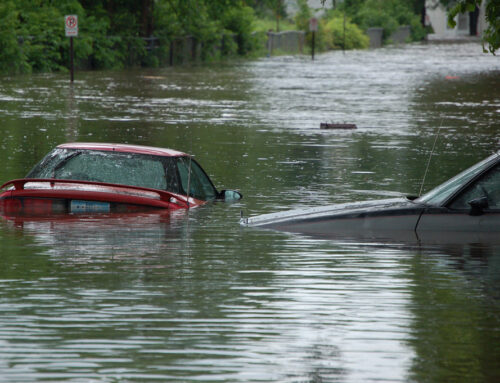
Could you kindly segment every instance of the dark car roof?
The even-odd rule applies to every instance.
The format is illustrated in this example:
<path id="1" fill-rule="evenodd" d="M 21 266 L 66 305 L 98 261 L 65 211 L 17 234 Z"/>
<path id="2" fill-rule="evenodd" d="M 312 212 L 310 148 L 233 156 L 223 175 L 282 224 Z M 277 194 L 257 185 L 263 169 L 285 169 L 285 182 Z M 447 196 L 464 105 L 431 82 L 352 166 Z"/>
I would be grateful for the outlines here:
<path id="1" fill-rule="evenodd" d="M 170 149 L 138 145 L 120 144 L 107 143 L 75 142 L 73 143 L 67 143 L 56 146 L 59 148 L 66 149 L 98 150 L 103 151 L 112 151 L 128 153 L 147 154 L 159 156 L 172 157 L 187 156 L 187 154 L 182 152 Z"/>

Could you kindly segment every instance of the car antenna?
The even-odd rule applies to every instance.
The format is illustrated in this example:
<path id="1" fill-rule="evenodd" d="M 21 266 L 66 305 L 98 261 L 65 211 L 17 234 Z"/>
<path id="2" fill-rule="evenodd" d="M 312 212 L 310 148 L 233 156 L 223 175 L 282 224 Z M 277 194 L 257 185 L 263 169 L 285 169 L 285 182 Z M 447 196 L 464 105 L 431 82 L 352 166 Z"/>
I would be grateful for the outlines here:
<path id="1" fill-rule="evenodd" d="M 188 210 L 190 206 L 189 205 L 190 190 L 191 174 L 191 169 L 192 157 L 190 153 L 189 158 L 188 176 L 187 194 L 187 202 Z"/>
<path id="2" fill-rule="evenodd" d="M 190 146 L 189 163 L 188 172 L 188 176 L 187 195 L 187 204 L 188 210 L 190 207 L 189 203 L 190 191 L 191 176 L 192 160 L 192 137 L 191 135 Z"/>
<path id="3" fill-rule="evenodd" d="M 441 122 L 435 137 L 434 143 L 428 159 L 427 165 L 425 170 L 420 189 L 419 193 L 419 197 L 421 196 L 422 192 L 425 182 L 426 177 L 434 151 L 440 132 L 442 126 L 443 118 L 441 118 Z"/>

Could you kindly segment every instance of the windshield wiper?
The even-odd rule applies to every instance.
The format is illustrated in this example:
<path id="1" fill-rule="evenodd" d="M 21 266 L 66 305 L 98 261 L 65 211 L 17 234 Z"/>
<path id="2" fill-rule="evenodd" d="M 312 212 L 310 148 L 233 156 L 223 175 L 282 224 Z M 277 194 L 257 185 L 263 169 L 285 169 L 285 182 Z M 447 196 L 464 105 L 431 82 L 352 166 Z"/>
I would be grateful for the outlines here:
<path id="1" fill-rule="evenodd" d="M 55 178 L 55 175 L 58 170 L 62 167 L 70 160 L 78 156 L 83 153 L 81 151 L 77 151 L 72 153 L 65 158 L 59 163 L 55 166 L 53 171 L 52 174 L 52 178 Z"/>

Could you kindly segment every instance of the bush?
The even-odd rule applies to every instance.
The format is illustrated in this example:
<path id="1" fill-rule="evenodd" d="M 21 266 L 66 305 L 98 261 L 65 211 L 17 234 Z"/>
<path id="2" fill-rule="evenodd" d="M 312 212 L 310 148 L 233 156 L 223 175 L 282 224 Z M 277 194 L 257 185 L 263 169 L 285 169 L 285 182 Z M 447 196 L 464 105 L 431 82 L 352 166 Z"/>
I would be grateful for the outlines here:
<path id="1" fill-rule="evenodd" d="M 22 48 L 26 56 L 27 63 L 33 71 L 55 71 L 63 68 L 62 55 L 61 56 L 64 34 L 64 19 L 62 14 L 56 9 L 49 6 L 45 6 L 37 9 L 35 8 L 20 12 L 19 17 L 22 21 L 21 26 L 20 35 L 23 41 Z"/>
<path id="2" fill-rule="evenodd" d="M 333 17 L 326 21 L 323 28 L 324 42 L 326 45 L 326 49 L 343 49 L 347 50 L 356 49 L 366 49 L 369 45 L 369 38 L 358 26 L 354 24 L 347 18 L 345 21 L 345 34 L 344 31 L 344 14 L 335 13 Z"/>
<path id="3" fill-rule="evenodd" d="M 30 72 L 30 67 L 27 63 L 26 57 L 18 42 L 17 31 L 17 20 L 18 14 L 12 1 L 10 1 L 0 4 L 0 72 L 9 73 Z"/>
<path id="4" fill-rule="evenodd" d="M 420 22 L 419 16 L 414 13 L 408 2 L 401 0 L 366 0 L 352 20 L 364 29 L 372 27 L 382 27 L 384 30 L 383 37 L 386 42 L 399 26 L 408 25 L 411 27 L 411 38 L 415 41 L 422 40 L 425 36 L 425 31 Z"/>
<path id="5" fill-rule="evenodd" d="M 252 34 L 252 26 L 254 19 L 254 12 L 252 8 L 245 6 L 243 7 L 231 7 L 225 11 L 221 18 L 221 22 L 224 29 L 232 33 L 236 34 L 236 41 L 238 45 L 237 50 L 240 55 L 246 54 L 253 49 L 251 32 Z"/>

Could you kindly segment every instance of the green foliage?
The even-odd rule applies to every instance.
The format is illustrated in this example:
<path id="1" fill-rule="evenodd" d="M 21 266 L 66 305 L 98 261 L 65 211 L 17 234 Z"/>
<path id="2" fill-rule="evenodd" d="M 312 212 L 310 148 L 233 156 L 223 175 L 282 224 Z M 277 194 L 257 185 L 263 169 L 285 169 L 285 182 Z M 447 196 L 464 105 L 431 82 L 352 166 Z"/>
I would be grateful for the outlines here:
<path id="1" fill-rule="evenodd" d="M 394 33 L 399 26 L 410 25 L 412 38 L 414 40 L 421 40 L 425 35 L 425 31 L 420 22 L 419 16 L 414 13 L 411 2 L 402 0 L 366 0 L 354 17 L 353 21 L 365 29 L 371 27 L 382 27 L 384 30 L 384 40 L 387 41 L 392 33 Z"/>
<path id="2" fill-rule="evenodd" d="M 35 71 L 64 71 L 69 65 L 69 41 L 64 32 L 64 15 L 77 14 L 79 19 L 79 34 L 74 40 L 75 63 L 76 67 L 103 69 L 133 66 L 157 66 L 169 60 L 169 48 L 174 40 L 188 36 L 193 36 L 197 48 L 203 47 L 203 52 L 196 54 L 203 59 L 211 59 L 220 54 L 220 47 L 223 55 L 247 54 L 262 42 L 253 35 L 254 10 L 241 0 L 101 0 L 2 0 L 0 4 L 0 73 L 17 73 Z M 262 2 L 262 7 L 271 6 L 272 1 Z M 155 40 L 145 40 L 153 35 Z"/>
<path id="3" fill-rule="evenodd" d="M 500 5 L 498 1 L 491 0 L 486 7 L 486 20 L 488 21 L 489 25 L 485 33 L 484 38 L 485 42 L 488 44 L 488 48 L 491 53 L 495 54 L 496 50 L 500 48 Z"/>
<path id="4" fill-rule="evenodd" d="M 26 62 L 26 57 L 18 42 L 17 31 L 16 32 L 18 14 L 12 1 L 8 1 L 0 4 L 0 72 L 7 73 L 11 73 L 28 72 L 30 69 Z"/>
<path id="5" fill-rule="evenodd" d="M 356 49 L 366 49 L 369 45 L 369 38 L 359 27 L 351 22 L 349 18 L 344 19 L 344 15 L 336 11 L 333 16 L 324 24 L 323 31 L 325 37 L 326 49 L 343 49 L 347 50 Z"/>
<path id="6" fill-rule="evenodd" d="M 126 55 L 124 51 L 120 49 L 116 49 L 121 42 L 122 38 L 114 36 L 107 36 L 107 32 L 110 27 L 110 20 L 106 17 L 98 18 L 91 16 L 81 22 L 82 27 L 80 37 L 75 40 L 75 53 L 78 61 L 83 62 L 88 58 L 88 64 L 91 68 L 102 69 L 122 68 L 125 65 Z"/>
<path id="7" fill-rule="evenodd" d="M 253 23 L 253 32 L 262 32 L 275 31 L 276 25 L 276 21 L 268 17 L 264 18 L 256 18 Z M 285 19 L 280 21 L 280 31 L 284 31 L 297 30 L 297 25 L 293 22 L 289 20 Z"/>
<path id="8" fill-rule="evenodd" d="M 297 4 L 299 8 L 299 10 L 296 15 L 295 18 L 295 22 L 297 26 L 298 29 L 304 31 L 308 31 L 309 29 L 309 21 L 312 16 L 312 14 L 307 2 L 307 0 L 297 0 Z"/>
<path id="9" fill-rule="evenodd" d="M 339 10 L 334 10 L 329 12 L 320 20 L 318 29 L 315 40 L 316 50 L 321 51 L 343 49 L 347 50 L 368 48 L 369 44 L 369 38 L 357 25 L 352 22 L 350 18 L 346 16 L 344 20 L 344 13 Z M 311 33 L 308 33 L 307 43 L 311 45 Z"/>
<path id="10" fill-rule="evenodd" d="M 252 26 L 254 19 L 254 12 L 252 8 L 245 6 L 241 7 L 230 7 L 224 12 L 221 18 L 221 22 L 224 29 L 235 34 L 238 46 L 238 53 L 242 55 L 247 53 L 252 50 L 253 46 L 252 42 L 251 34 L 253 30 Z"/>
<path id="11" fill-rule="evenodd" d="M 63 17 L 68 14 L 77 14 L 79 19 L 79 34 L 74 40 L 75 66 L 88 69 L 108 69 L 135 66 L 156 66 L 167 63 L 173 56 L 182 54 L 182 48 L 178 48 L 171 57 L 170 47 L 174 47 L 180 39 L 190 35 L 194 42 L 192 55 L 202 60 L 215 60 L 224 56 L 251 55 L 262 49 L 265 34 L 253 32 L 279 28 L 283 30 L 292 29 L 293 25 L 284 21 L 285 13 L 284 0 L 19 0 L 1 0 L 0 5 L 0 73 L 20 73 L 34 71 L 61 71 L 69 67 L 69 40 L 64 33 Z M 322 30 L 318 34 L 319 43 L 325 48 L 345 47 L 346 49 L 364 47 L 366 39 L 354 24 L 358 24 L 362 28 L 373 26 L 382 26 L 388 35 L 400 25 L 411 24 L 414 39 L 420 39 L 424 33 L 413 10 L 419 7 L 422 0 L 346 0 L 334 3 L 348 15 L 346 41 L 339 44 L 339 33 L 343 34 L 343 24 L 334 13 L 330 13 L 320 26 Z M 298 0 L 299 10 L 295 20 L 296 26 L 301 30 L 308 31 L 309 20 L 312 15 L 306 0 Z M 498 35 L 492 33 L 489 37 L 498 39 Z M 151 36 L 155 37 L 154 41 L 148 40 Z M 256 14 L 261 18 L 257 23 Z M 460 0 L 466 2 L 480 0 Z"/>
<path id="12" fill-rule="evenodd" d="M 285 1 L 283 0 L 246 0 L 245 3 L 249 6 L 253 7 L 258 17 L 264 19 L 271 18 L 275 20 L 274 22 L 276 23 L 276 18 L 279 18 L 281 20 L 287 17 Z"/>
<path id="13" fill-rule="evenodd" d="M 62 60 L 61 53 L 62 41 L 64 34 L 64 22 L 63 15 L 54 7 L 41 5 L 41 7 L 33 7 L 29 9 L 20 10 L 19 17 L 23 22 L 19 31 L 23 42 L 22 47 L 27 59 L 27 63 L 33 71 L 50 71 L 62 69 Z"/>

